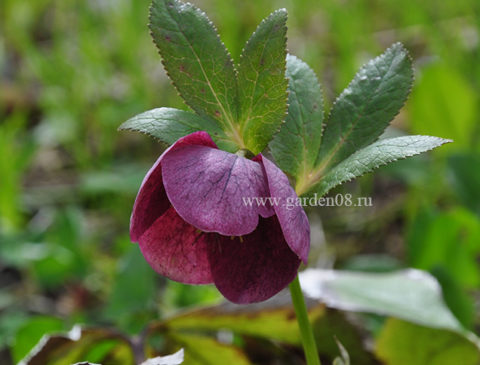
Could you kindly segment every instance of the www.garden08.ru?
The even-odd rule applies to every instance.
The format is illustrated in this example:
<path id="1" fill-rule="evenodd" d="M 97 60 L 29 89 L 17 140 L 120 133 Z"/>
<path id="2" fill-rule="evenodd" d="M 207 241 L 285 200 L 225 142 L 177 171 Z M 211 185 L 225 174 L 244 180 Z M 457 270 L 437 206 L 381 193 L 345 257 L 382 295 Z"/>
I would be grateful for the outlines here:
<path id="1" fill-rule="evenodd" d="M 242 197 L 244 205 L 249 206 L 283 206 L 288 209 L 292 209 L 296 206 L 300 206 L 304 207 L 308 206 L 329 207 L 337 206 L 356 207 L 369 207 L 373 206 L 372 197 L 361 197 L 353 198 L 352 194 L 336 194 L 335 196 L 323 197 L 318 198 L 316 193 L 311 197 L 288 198 L 283 200 L 277 197 Z"/>

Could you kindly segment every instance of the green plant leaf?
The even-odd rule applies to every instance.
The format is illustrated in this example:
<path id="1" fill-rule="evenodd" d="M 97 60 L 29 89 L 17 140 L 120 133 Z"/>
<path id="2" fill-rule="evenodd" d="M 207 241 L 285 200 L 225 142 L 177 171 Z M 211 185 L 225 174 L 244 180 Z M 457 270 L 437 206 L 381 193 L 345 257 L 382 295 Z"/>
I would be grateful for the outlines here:
<path id="1" fill-rule="evenodd" d="M 475 214 L 464 208 L 451 209 L 447 212 L 440 212 L 425 206 L 413 217 L 407 231 L 406 239 L 408 264 L 416 268 L 430 271 L 435 275 L 442 285 L 447 304 L 466 327 L 470 327 L 474 324 L 475 310 L 473 300 L 465 291 L 477 288 L 480 284 L 480 271 L 477 258 L 480 253 L 480 221 Z"/>
<path id="2" fill-rule="evenodd" d="M 38 316 L 32 318 L 21 327 L 16 334 L 14 344 L 12 348 L 12 353 L 15 363 L 19 361 L 28 354 L 31 349 L 37 344 L 44 334 L 60 331 L 64 329 L 64 325 L 61 319 L 53 317 L 42 316 Z"/>
<path id="3" fill-rule="evenodd" d="M 191 310 L 173 317 L 151 328 L 154 333 L 157 329 L 168 328 L 172 331 L 213 331 L 227 328 L 235 333 L 257 337 L 271 339 L 287 343 L 297 344 L 300 338 L 299 337 L 298 327 L 293 310 L 290 304 L 284 303 L 275 303 L 271 301 L 269 302 L 249 305 L 248 307 L 225 303 L 220 305 Z M 323 306 L 315 306 L 310 309 L 309 315 L 313 321 L 323 313 Z"/>
<path id="4" fill-rule="evenodd" d="M 227 129 L 231 129 L 236 119 L 237 111 L 237 85 L 233 61 L 225 48 L 218 35 L 215 28 L 205 14 L 193 5 L 175 0 L 153 0 L 150 12 L 150 27 L 153 39 L 159 50 L 162 57 L 165 69 L 182 97 L 189 106 L 200 115 L 212 117 L 217 120 Z"/>
<path id="5" fill-rule="evenodd" d="M 278 166 L 284 171 L 295 177 L 306 174 L 313 168 L 317 158 L 321 141 L 323 117 L 323 99 L 321 87 L 315 74 L 309 66 L 295 56 L 287 55 L 286 70 L 286 75 L 289 81 L 288 88 L 289 93 L 288 100 L 288 113 L 284 124 L 269 145 L 271 151 Z"/>
<path id="6" fill-rule="evenodd" d="M 248 347 L 243 349 L 249 354 L 263 353 L 272 360 L 283 357 L 278 351 L 280 345 L 289 348 L 301 345 L 300 335 L 289 295 L 279 295 L 265 302 L 253 304 L 247 306 L 237 305 L 227 302 L 214 306 L 193 309 L 182 312 L 161 322 L 153 323 L 147 331 L 147 353 L 154 354 L 165 350 L 165 346 L 158 339 L 167 336 L 174 336 L 178 334 L 193 333 L 207 337 L 214 338 L 220 333 L 227 331 L 233 334 L 233 344 L 248 340 Z M 309 315 L 321 353 L 332 360 L 338 355 L 338 347 L 333 339 L 335 334 L 349 350 L 355 364 L 370 364 L 372 359 L 370 354 L 363 349 L 361 335 L 357 328 L 348 321 L 341 312 L 326 309 L 324 305 L 318 303 L 314 300 L 307 300 Z M 186 358 L 186 363 L 190 364 L 187 359 L 189 350 L 185 344 L 175 342 L 176 345 L 185 346 Z M 178 347 L 171 346 L 166 350 L 172 350 Z"/>
<path id="7" fill-rule="evenodd" d="M 401 159 L 419 154 L 433 149 L 451 141 L 437 137 L 425 136 L 405 136 L 380 140 L 356 152 L 328 171 L 322 179 L 309 190 L 322 196 L 336 186 L 372 171 L 379 167 Z"/>
<path id="8" fill-rule="evenodd" d="M 402 44 L 396 43 L 380 56 L 372 60 L 362 67 L 353 80 L 337 99 L 327 121 L 317 162 L 318 169 L 323 170 L 340 162 L 356 151 L 374 142 L 382 133 L 404 104 L 409 93 L 413 79 L 413 71 L 410 58 Z"/>
<path id="9" fill-rule="evenodd" d="M 76 326 L 71 331 L 64 335 L 59 335 L 43 336 L 34 348 L 23 360 L 19 362 L 19 365 L 68 365 L 79 362 L 83 362 L 102 363 L 107 360 L 111 363 L 130 365 L 134 365 L 134 358 L 132 349 L 126 338 L 116 332 L 106 329 L 99 328 L 83 329 Z"/>
<path id="10" fill-rule="evenodd" d="M 133 117 L 122 124 L 119 128 L 121 130 L 130 130 L 140 132 L 151 136 L 169 145 L 173 144 L 175 141 L 184 136 L 197 131 L 204 131 L 210 134 L 220 148 L 231 151 L 235 151 L 235 144 L 225 135 L 219 122 L 208 117 L 202 117 L 191 112 L 170 108 L 161 107 L 144 112 Z"/>
<path id="11" fill-rule="evenodd" d="M 288 82 L 285 77 L 286 57 L 286 27 L 287 13 L 284 8 L 273 12 L 270 16 L 263 20 L 247 43 L 242 53 L 238 75 L 240 114 L 240 127 L 246 147 L 255 154 L 261 152 L 271 140 L 273 135 L 278 131 L 287 111 L 287 88 Z"/>
<path id="12" fill-rule="evenodd" d="M 308 269 L 300 274 L 300 280 L 304 291 L 307 296 L 320 300 L 331 307 L 343 310 L 366 312 L 395 317 L 430 327 L 448 329 L 460 333 L 470 339 L 476 338 L 473 334 L 465 330 L 459 322 L 453 315 L 443 301 L 441 289 L 437 281 L 427 272 L 411 269 L 388 273 L 366 273 L 313 269 Z"/>
<path id="13" fill-rule="evenodd" d="M 468 291 L 463 287 L 460 284 L 449 272 L 447 268 L 440 266 L 436 266 L 431 271 L 441 286 L 445 302 L 452 312 L 465 328 L 469 329 L 473 329 L 475 321 L 476 313 L 474 299 Z M 473 257 L 477 255 L 472 255 Z"/>
<path id="14" fill-rule="evenodd" d="M 473 344 L 458 334 L 445 330 L 434 329 L 421 326 L 395 319 L 389 319 L 381 332 L 376 344 L 376 353 L 385 365 L 450 365 L 454 364 L 471 365 L 476 365 L 480 363 L 480 353 L 478 348 Z"/>
<path id="15" fill-rule="evenodd" d="M 443 266 L 460 283 L 466 288 L 473 289 L 480 285 L 480 269 L 476 258 L 480 253 L 480 222 L 474 214 L 465 209 L 457 208 L 446 212 L 422 211 L 415 217 L 409 230 L 407 239 L 409 264 L 422 270 L 431 270 L 438 266 Z"/>
<path id="16" fill-rule="evenodd" d="M 238 347 L 221 343 L 212 338 L 199 335 L 178 333 L 170 333 L 169 337 L 177 343 L 185 348 L 185 365 L 199 365 L 222 364 L 249 365 L 251 363 L 243 352 Z"/>

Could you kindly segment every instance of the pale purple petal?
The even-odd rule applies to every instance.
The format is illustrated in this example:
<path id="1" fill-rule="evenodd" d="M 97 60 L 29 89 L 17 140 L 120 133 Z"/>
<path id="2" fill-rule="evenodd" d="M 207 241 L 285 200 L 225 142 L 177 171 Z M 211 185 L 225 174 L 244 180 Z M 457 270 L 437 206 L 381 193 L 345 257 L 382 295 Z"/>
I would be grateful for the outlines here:
<path id="1" fill-rule="evenodd" d="M 305 264 L 307 263 L 310 244 L 310 228 L 307 216 L 302 206 L 297 203 L 297 196 L 294 190 L 291 186 L 287 177 L 275 164 L 263 156 L 261 156 L 268 182 L 271 197 L 278 199 L 281 203 L 274 206 L 275 211 L 281 226 L 283 233 L 288 244 L 291 248 Z"/>
<path id="2" fill-rule="evenodd" d="M 145 233 L 139 238 L 139 246 L 146 260 L 156 272 L 172 280 L 188 284 L 205 284 L 213 282 L 212 278 L 207 248 L 213 238 L 208 237 L 216 234 L 201 232 L 187 223 L 170 207 L 161 217 L 157 219 Z"/>
<path id="3" fill-rule="evenodd" d="M 245 199 L 268 197 L 268 186 L 261 164 L 227 152 L 213 148 L 197 145 L 176 149 L 165 154 L 162 164 L 163 176 L 165 189 L 170 201 L 180 216 L 188 222 L 204 232 L 216 232 L 229 236 L 238 236 L 250 233 L 257 227 L 259 216 L 266 217 L 273 215 L 274 211 L 268 202 L 264 202 L 265 206 L 254 201 L 250 206 Z"/>
<path id="4" fill-rule="evenodd" d="M 287 286 L 296 276 L 300 261 L 296 254 L 291 250 L 285 241 L 276 215 L 265 219 L 261 217 L 257 228 L 252 234 L 232 238 L 219 235 L 215 236 L 216 242 L 208 244 L 209 258 L 211 262 L 213 281 L 221 293 L 229 300 L 235 303 L 242 304 L 264 301 L 277 293 Z"/>
<path id="5" fill-rule="evenodd" d="M 185 137 L 181 138 L 161 155 L 146 175 L 141 185 L 135 201 L 130 222 L 130 237 L 133 242 L 137 242 L 141 236 L 155 221 L 159 217 L 168 209 L 170 205 L 163 184 L 161 162 L 166 154 L 171 151 L 190 145 L 201 145 L 216 148 L 216 145 L 206 132 L 195 132 Z"/>

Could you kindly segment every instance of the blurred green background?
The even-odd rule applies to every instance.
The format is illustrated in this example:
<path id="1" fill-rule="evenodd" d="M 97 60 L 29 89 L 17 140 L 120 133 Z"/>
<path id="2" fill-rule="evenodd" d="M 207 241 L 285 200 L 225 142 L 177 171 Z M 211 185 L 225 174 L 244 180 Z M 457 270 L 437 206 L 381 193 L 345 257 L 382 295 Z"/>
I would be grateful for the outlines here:
<path id="1" fill-rule="evenodd" d="M 165 147 L 145 136 L 116 131 L 120 124 L 133 115 L 161 105 L 186 109 L 167 78 L 147 28 L 149 0 L 0 0 L 0 363 L 9 364 L 22 358 L 45 332 L 68 329 L 75 323 L 113 326 L 127 333 L 138 333 L 147 323 L 186 306 L 218 302 L 221 298 L 212 287 L 188 287 L 167 281 L 154 274 L 128 238 L 129 214 L 142 177 Z M 288 50 L 306 61 L 316 71 L 323 86 L 328 108 L 362 64 L 397 41 L 403 42 L 414 60 L 417 78 L 406 106 L 393 122 L 388 134 L 429 134 L 456 140 L 431 154 L 399 162 L 337 190 L 373 198 L 373 207 L 313 208 L 310 212 L 315 228 L 311 265 L 357 270 L 382 271 L 411 266 L 432 272 L 442 285 L 446 302 L 463 324 L 472 329 L 480 325 L 480 126 L 479 107 L 480 85 L 480 2 L 476 0 L 245 0 L 193 0 L 213 20 L 232 55 L 237 60 L 243 45 L 260 21 L 272 11 L 283 6 L 289 11 Z"/>

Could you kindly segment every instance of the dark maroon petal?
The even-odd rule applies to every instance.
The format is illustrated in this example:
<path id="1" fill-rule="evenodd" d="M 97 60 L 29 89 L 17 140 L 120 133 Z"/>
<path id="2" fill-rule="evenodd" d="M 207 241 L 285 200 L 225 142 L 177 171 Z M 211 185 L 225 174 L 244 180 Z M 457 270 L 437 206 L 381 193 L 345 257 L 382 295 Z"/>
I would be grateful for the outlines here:
<path id="1" fill-rule="evenodd" d="M 139 246 L 146 260 L 156 272 L 173 280 L 189 284 L 205 284 L 213 282 L 212 278 L 207 249 L 208 244 L 212 242 L 212 237 L 208 237 L 215 234 L 203 233 L 187 223 L 176 213 L 172 206 L 161 217 L 157 219 L 145 233 L 139 238 Z"/>
<path id="2" fill-rule="evenodd" d="M 262 206 L 255 203 L 248 205 L 244 199 L 268 196 L 268 186 L 261 164 L 227 152 L 213 148 L 198 145 L 179 148 L 166 154 L 162 163 L 163 176 L 165 189 L 169 199 L 175 209 L 182 218 L 202 231 L 218 233 L 229 236 L 238 236 L 250 233 L 255 229 L 258 223 L 259 215 L 266 217 L 273 215 L 274 211 L 270 205 Z"/>
<path id="3" fill-rule="evenodd" d="M 291 186 L 287 177 L 275 164 L 263 156 L 260 156 L 264 166 L 270 192 L 271 198 L 277 198 L 281 203 L 274 206 L 275 212 L 277 216 L 287 243 L 291 248 L 305 264 L 307 263 L 310 244 L 310 228 L 307 216 L 302 206 L 296 203 L 298 198 L 294 190 Z"/>
<path id="4" fill-rule="evenodd" d="M 215 235 L 216 243 L 209 243 L 209 259 L 211 263 L 213 280 L 220 292 L 229 300 L 235 303 L 242 304 L 264 301 L 277 293 L 287 286 L 295 277 L 301 261 L 286 243 L 277 218 L 273 216 L 269 218 L 261 218 L 257 228 L 252 234 L 233 238 L 219 235 Z"/>
<path id="5" fill-rule="evenodd" d="M 195 132 L 185 137 L 181 138 L 161 155 L 146 175 L 143 181 L 136 198 L 130 222 L 130 237 L 133 242 L 137 242 L 141 236 L 155 221 L 159 217 L 168 209 L 170 205 L 163 184 L 161 162 L 166 154 L 171 151 L 190 145 L 201 145 L 216 148 L 216 145 L 206 132 Z"/>
<path id="6" fill-rule="evenodd" d="M 148 172 L 143 181 L 135 201 L 130 222 L 130 237 L 133 242 L 137 242 L 145 231 L 154 223 L 156 219 L 162 215 L 170 206 L 162 181 L 162 175 L 160 163 L 163 155 L 162 155 Z"/>

